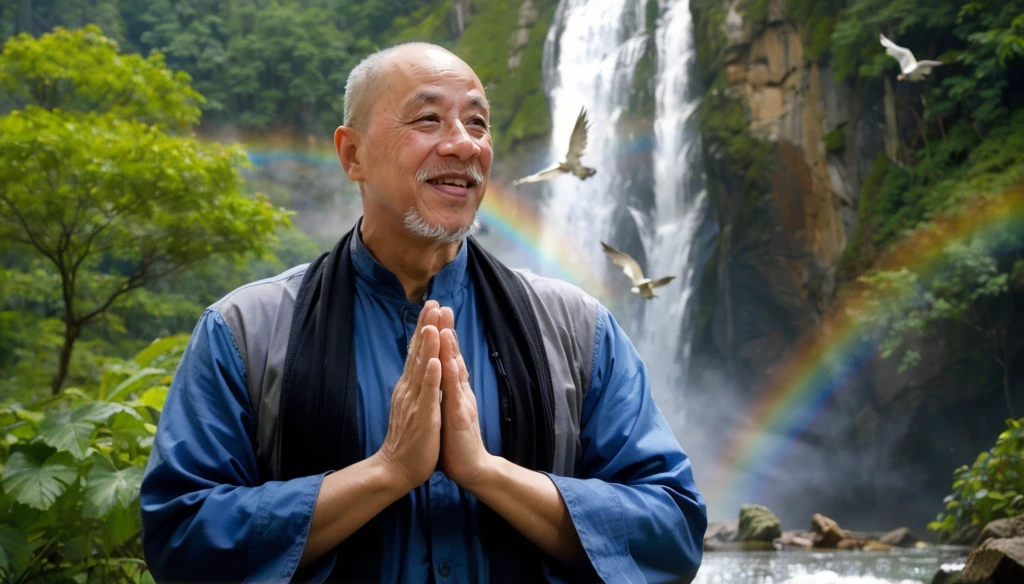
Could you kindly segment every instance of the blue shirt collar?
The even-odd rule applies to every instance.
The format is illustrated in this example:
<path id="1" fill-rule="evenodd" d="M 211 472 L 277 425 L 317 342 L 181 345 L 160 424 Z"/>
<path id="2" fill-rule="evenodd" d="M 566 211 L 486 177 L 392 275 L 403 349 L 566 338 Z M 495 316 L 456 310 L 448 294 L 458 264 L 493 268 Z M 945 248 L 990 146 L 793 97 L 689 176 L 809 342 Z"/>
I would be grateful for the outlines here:
<path id="1" fill-rule="evenodd" d="M 355 228 L 355 237 L 351 238 L 350 250 L 356 273 L 367 281 L 374 289 L 384 295 L 407 301 L 404 289 L 396 276 L 376 260 L 361 238 L 361 218 Z M 423 301 L 430 299 L 444 300 L 452 296 L 467 285 L 469 276 L 467 268 L 468 256 L 467 247 L 463 241 L 455 258 L 443 267 L 428 283 Z"/>

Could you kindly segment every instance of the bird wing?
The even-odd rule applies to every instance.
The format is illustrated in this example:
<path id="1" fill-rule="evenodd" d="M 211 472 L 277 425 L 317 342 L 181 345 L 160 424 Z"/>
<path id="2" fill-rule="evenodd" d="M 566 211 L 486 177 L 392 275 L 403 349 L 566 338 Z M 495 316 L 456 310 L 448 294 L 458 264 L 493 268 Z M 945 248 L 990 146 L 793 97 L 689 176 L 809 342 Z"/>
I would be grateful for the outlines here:
<path id="1" fill-rule="evenodd" d="M 602 241 L 601 244 L 603 251 L 608 255 L 612 262 L 622 267 L 624 273 L 635 284 L 643 280 L 644 278 L 642 271 L 638 263 L 629 255 L 614 248 Z"/>
<path id="2" fill-rule="evenodd" d="M 920 69 L 920 67 L 935 67 L 943 65 L 944 63 L 940 61 L 932 60 L 920 60 L 922 61 L 917 61 L 917 65 Z"/>
<path id="3" fill-rule="evenodd" d="M 538 182 L 551 179 L 564 173 L 559 163 L 556 163 L 536 173 L 517 179 L 512 183 L 514 186 L 525 183 Z"/>
<path id="4" fill-rule="evenodd" d="M 649 285 L 653 288 L 655 288 L 663 286 L 675 279 L 675 276 L 667 276 L 654 281 Z"/>
<path id="5" fill-rule="evenodd" d="M 569 145 L 566 157 L 566 163 L 570 165 L 578 164 L 587 146 L 589 123 L 585 108 L 584 106 L 579 113 L 570 138 Z"/>
<path id="6" fill-rule="evenodd" d="M 886 53 L 898 61 L 903 73 L 907 73 L 914 69 L 917 62 L 911 51 L 903 47 L 898 46 L 882 34 L 879 35 L 881 44 L 886 47 Z"/>

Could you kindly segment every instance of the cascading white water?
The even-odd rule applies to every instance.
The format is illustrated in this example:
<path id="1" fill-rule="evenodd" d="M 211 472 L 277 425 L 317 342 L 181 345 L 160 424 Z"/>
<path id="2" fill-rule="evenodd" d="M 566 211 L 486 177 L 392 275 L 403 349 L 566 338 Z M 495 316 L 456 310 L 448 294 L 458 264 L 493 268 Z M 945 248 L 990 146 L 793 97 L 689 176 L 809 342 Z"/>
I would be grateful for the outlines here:
<path id="1" fill-rule="evenodd" d="M 672 274 L 677 278 L 659 292 L 661 297 L 652 301 L 663 303 L 659 308 L 647 305 L 637 345 L 649 366 L 653 388 L 664 393 L 658 399 L 664 408 L 680 396 L 679 388 L 685 378 L 692 336 L 685 325 L 694 291 L 697 235 L 704 219 L 706 197 L 701 179 L 700 138 L 694 114 L 699 104 L 699 96 L 695 90 L 696 58 L 688 0 L 674 0 L 664 11 L 656 30 L 657 68 L 655 102 L 654 192 L 655 196 L 654 224 L 641 232 L 648 258 L 648 276 L 654 278 Z"/>
<path id="2" fill-rule="evenodd" d="M 704 214 L 704 193 L 700 181 L 699 136 L 692 119 L 699 99 L 692 87 L 695 58 L 688 0 L 661 0 L 653 39 L 649 37 L 650 26 L 645 21 L 645 0 L 562 0 L 545 45 L 545 81 L 552 108 L 553 128 L 550 157 L 563 158 L 579 107 L 586 105 L 593 121 L 583 164 L 597 168 L 597 174 L 584 182 L 567 175 L 548 182 L 548 196 L 543 209 L 545 244 L 555 246 L 568 240 L 578 247 L 571 253 L 603 274 L 610 287 L 629 287 L 624 275 L 601 251 L 598 240 L 610 241 L 615 205 L 629 205 L 625 191 L 641 169 L 622 161 L 625 137 L 616 134 L 616 123 L 625 112 L 636 66 L 651 42 L 655 43 L 656 62 L 652 163 L 653 209 L 627 208 L 636 224 L 646 256 L 645 275 L 652 278 L 674 275 L 676 280 L 657 290 L 659 297 L 642 305 L 642 314 L 615 314 L 626 327 L 649 367 L 656 398 L 664 409 L 680 396 L 691 335 L 683 332 L 693 290 L 696 256 L 693 251 Z"/>
<path id="3" fill-rule="evenodd" d="M 647 39 L 643 32 L 642 0 L 562 0 L 545 43 L 544 77 L 552 111 L 553 122 L 550 158 L 558 161 L 564 157 L 580 107 L 586 107 L 590 123 L 584 164 L 597 169 L 597 174 L 582 182 L 570 176 L 557 177 L 547 185 L 550 193 L 543 211 L 542 247 L 557 250 L 568 235 L 581 245 L 572 251 L 575 260 L 597 265 L 604 261 L 597 240 L 608 231 L 611 214 L 619 194 L 617 186 L 623 184 L 623 178 L 614 162 L 617 139 L 614 122 L 625 108 L 636 65 L 643 53 Z"/>

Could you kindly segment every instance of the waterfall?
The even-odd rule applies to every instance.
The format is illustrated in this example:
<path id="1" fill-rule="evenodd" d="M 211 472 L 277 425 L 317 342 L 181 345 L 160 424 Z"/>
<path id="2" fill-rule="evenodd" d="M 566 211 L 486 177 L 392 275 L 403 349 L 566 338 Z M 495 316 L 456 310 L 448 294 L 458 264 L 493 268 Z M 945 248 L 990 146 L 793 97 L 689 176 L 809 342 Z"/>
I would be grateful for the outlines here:
<path id="1" fill-rule="evenodd" d="M 697 65 L 692 30 L 691 14 L 687 0 L 675 0 L 663 14 L 656 32 L 657 70 L 654 165 L 655 221 L 650 229 L 641 231 L 648 258 L 649 276 L 675 275 L 677 279 L 664 288 L 661 309 L 646 310 L 638 348 L 651 368 L 652 385 L 678 399 L 680 393 L 675 390 L 686 377 L 691 340 L 687 319 L 695 286 L 698 233 L 704 221 L 706 196 L 701 178 L 700 138 L 695 114 L 700 96 L 694 91 Z"/>
<path id="2" fill-rule="evenodd" d="M 683 410 L 674 404 L 681 395 L 690 345 L 689 309 L 694 295 L 698 234 L 704 222 L 706 204 L 701 175 L 699 136 L 694 113 L 700 100 L 695 87 L 696 65 L 688 0 L 660 0 L 656 22 L 647 22 L 646 0 L 563 0 L 558 8 L 545 45 L 545 84 L 552 108 L 553 124 L 550 158 L 561 159 L 581 104 L 591 113 L 591 132 L 583 164 L 597 168 L 597 174 L 584 182 L 566 175 L 549 182 L 543 212 L 546 232 L 565 240 L 566 233 L 581 248 L 572 251 L 600 271 L 609 289 L 629 289 L 624 274 L 600 251 L 599 240 L 604 240 L 635 256 L 650 278 L 674 275 L 677 279 L 657 290 L 659 297 L 648 302 L 629 295 L 612 310 L 628 332 L 648 366 L 655 398 L 675 427 Z M 630 109 L 630 89 L 645 51 L 654 57 L 653 121 L 647 119 L 645 132 L 628 120 L 639 115 Z M 627 153 L 645 145 L 643 165 Z"/>
<path id="3" fill-rule="evenodd" d="M 636 65 L 643 53 L 647 39 L 643 33 L 642 0 L 562 0 L 545 42 L 544 61 L 544 82 L 551 106 L 553 125 L 550 158 L 557 161 L 563 158 L 580 108 L 586 107 L 590 123 L 584 163 L 597 169 L 597 174 L 582 183 L 571 177 L 561 177 L 546 185 L 549 193 L 543 212 L 544 224 L 542 245 L 549 249 L 557 249 L 567 233 L 582 246 L 572 251 L 576 259 L 592 266 L 602 266 L 606 260 L 597 241 L 609 231 L 611 218 L 623 183 L 628 178 L 616 163 L 615 151 L 618 144 L 615 122 L 624 112 Z"/>

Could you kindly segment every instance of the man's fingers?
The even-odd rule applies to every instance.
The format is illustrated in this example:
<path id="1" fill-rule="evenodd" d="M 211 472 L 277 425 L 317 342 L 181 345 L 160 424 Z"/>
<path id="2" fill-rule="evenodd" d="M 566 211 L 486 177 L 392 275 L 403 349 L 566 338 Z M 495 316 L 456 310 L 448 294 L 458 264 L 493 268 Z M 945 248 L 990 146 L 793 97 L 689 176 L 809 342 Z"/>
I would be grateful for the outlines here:
<path id="1" fill-rule="evenodd" d="M 440 308 L 439 311 L 438 323 L 437 325 L 439 330 L 454 329 L 454 315 L 453 310 L 449 307 L 445 306 Z"/>
<path id="2" fill-rule="evenodd" d="M 426 325 L 419 333 L 420 338 L 419 349 L 416 353 L 410 355 L 409 361 L 413 361 L 412 377 L 409 380 L 409 386 L 412 391 L 418 393 L 422 382 L 425 376 L 427 367 L 431 358 L 438 358 L 440 341 L 438 332 L 435 326 L 431 325 Z"/>
<path id="3" fill-rule="evenodd" d="M 454 407 L 461 397 L 461 390 L 460 383 L 458 379 L 458 366 L 454 358 L 440 360 L 442 367 L 442 374 L 441 389 L 444 395 L 449 399 L 442 401 L 442 407 L 446 409 Z"/>
<path id="4" fill-rule="evenodd" d="M 469 373 L 459 346 L 457 336 L 453 328 L 451 332 L 451 338 L 450 345 L 456 362 L 458 367 L 458 379 L 464 384 L 469 384 Z"/>
<path id="5" fill-rule="evenodd" d="M 424 305 L 419 314 L 418 321 L 408 348 L 406 363 L 403 374 L 410 374 L 415 360 L 414 356 L 419 352 L 421 332 L 426 325 L 431 324 L 437 327 L 437 317 L 436 312 L 440 305 L 434 300 L 428 300 Z"/>
<path id="6" fill-rule="evenodd" d="M 427 360 L 426 366 L 420 387 L 420 398 L 437 402 L 439 399 L 440 386 L 442 378 L 442 370 L 441 361 L 436 357 L 432 357 Z"/>
<path id="7" fill-rule="evenodd" d="M 454 337 L 453 330 L 449 329 L 439 329 L 440 333 L 440 346 L 439 357 L 443 364 L 449 359 L 454 358 L 454 345 L 453 341 Z"/>
<path id="8" fill-rule="evenodd" d="M 442 389 L 447 389 L 458 390 L 459 378 L 458 364 L 456 360 L 454 336 L 452 329 L 441 331 L 440 336 L 441 344 L 439 356 L 442 364 L 443 372 Z"/>

